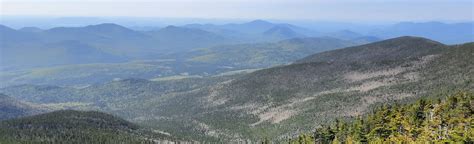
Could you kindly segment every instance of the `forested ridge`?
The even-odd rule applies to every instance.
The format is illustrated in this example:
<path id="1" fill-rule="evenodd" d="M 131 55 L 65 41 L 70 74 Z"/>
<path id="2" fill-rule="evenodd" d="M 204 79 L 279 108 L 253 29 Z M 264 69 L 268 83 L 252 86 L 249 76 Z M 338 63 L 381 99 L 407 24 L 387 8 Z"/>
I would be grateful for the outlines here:
<path id="1" fill-rule="evenodd" d="M 356 117 L 349 121 L 337 120 L 331 124 L 323 126 L 317 129 L 311 134 L 302 134 L 297 137 L 287 141 L 292 144 L 330 143 L 388 143 L 416 143 L 435 142 L 450 143 L 454 142 L 467 143 L 474 143 L 473 119 L 474 107 L 474 93 L 469 91 L 463 91 L 447 96 L 444 100 L 438 99 L 420 99 L 411 104 L 386 104 L 374 109 L 371 113 L 364 116 Z M 269 142 L 269 140 L 264 140 L 264 142 Z"/>
<path id="2" fill-rule="evenodd" d="M 99 143 L 103 144 L 130 143 L 152 143 L 166 141 L 172 141 L 177 140 L 167 135 L 149 131 L 118 117 L 100 112 L 92 111 L 61 110 L 49 113 L 26 117 L 1 121 L 0 124 L 0 144 L 21 143 Z"/>

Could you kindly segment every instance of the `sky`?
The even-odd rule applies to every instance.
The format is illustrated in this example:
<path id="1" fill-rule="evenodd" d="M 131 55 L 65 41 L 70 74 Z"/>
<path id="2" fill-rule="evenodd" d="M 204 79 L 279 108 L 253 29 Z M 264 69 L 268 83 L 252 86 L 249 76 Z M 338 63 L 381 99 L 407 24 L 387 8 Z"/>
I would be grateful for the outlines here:
<path id="1" fill-rule="evenodd" d="M 96 17 L 107 16 L 150 17 L 187 18 L 216 18 L 239 19 L 263 19 L 312 20 L 345 21 L 473 21 L 474 5 L 472 0 L 0 0 L 1 7 L 0 11 L 2 16 L 92 16 Z"/>

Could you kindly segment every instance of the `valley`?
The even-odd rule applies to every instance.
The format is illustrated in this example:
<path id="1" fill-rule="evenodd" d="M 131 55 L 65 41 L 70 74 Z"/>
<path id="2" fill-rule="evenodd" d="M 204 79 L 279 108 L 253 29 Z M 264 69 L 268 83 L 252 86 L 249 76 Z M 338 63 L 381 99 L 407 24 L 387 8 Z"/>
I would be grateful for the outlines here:
<path id="1" fill-rule="evenodd" d="M 451 46 L 427 39 L 416 37 L 401 37 L 373 43 L 317 53 L 298 60 L 291 64 L 237 74 L 205 77 L 174 78 L 155 81 L 134 78 L 112 81 L 80 88 L 42 85 L 20 85 L 1 88 L 0 92 L 24 101 L 47 106 L 55 106 L 60 109 L 95 110 L 107 112 L 124 118 L 132 122 L 185 139 L 201 141 L 237 141 L 244 140 L 257 141 L 267 137 L 273 140 L 283 140 L 296 136 L 301 132 L 308 132 L 322 125 L 329 124 L 337 118 L 348 119 L 363 115 L 378 105 L 385 103 L 408 103 L 419 98 L 442 98 L 443 94 L 462 90 L 471 91 L 473 87 L 472 81 L 474 65 L 470 59 L 474 49 L 472 43 Z"/>
<path id="2" fill-rule="evenodd" d="M 474 143 L 474 0 L 391 0 L 387 1 L 363 0 L 190 0 L 0 0 L 0 144 L 249 144 L 285 144 L 446 143 Z"/>

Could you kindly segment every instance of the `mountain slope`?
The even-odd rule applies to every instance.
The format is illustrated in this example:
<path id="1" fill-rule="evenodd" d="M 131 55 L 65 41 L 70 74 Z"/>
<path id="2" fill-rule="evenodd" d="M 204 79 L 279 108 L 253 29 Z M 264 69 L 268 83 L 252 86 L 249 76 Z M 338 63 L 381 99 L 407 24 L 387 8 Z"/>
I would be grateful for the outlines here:
<path id="1" fill-rule="evenodd" d="M 474 85 L 470 79 L 474 74 L 472 70 L 474 66 L 469 57 L 473 52 L 473 43 L 450 47 L 426 39 L 410 37 L 402 37 L 371 44 L 325 52 L 311 56 L 291 65 L 261 70 L 210 88 L 205 99 L 210 99 L 208 105 L 222 110 L 213 114 L 202 114 L 206 116 L 214 116 L 218 113 L 222 114 L 221 119 L 227 116 L 236 117 L 236 113 L 251 113 L 250 117 L 239 116 L 249 121 L 233 125 L 239 127 L 251 126 L 253 130 L 268 129 L 262 137 L 283 134 L 278 132 L 283 129 L 290 131 L 304 127 L 315 127 L 342 116 L 355 116 L 363 114 L 372 106 L 379 103 L 398 101 L 406 101 L 423 95 L 436 94 L 458 88 L 466 90 L 472 89 Z M 226 120 L 221 120 L 217 118 L 207 122 L 217 128 L 231 129 L 224 124 Z M 274 124 L 278 124 L 278 128 L 274 128 Z"/>
<path id="2" fill-rule="evenodd" d="M 130 143 L 145 142 L 150 142 L 161 138 L 165 139 L 169 137 L 162 134 L 145 133 L 145 131 L 140 131 L 139 127 L 136 125 L 114 116 L 104 113 L 91 111 L 87 112 L 64 110 L 28 117 L 4 121 L 0 122 L 0 142 L 26 143 L 49 142 L 66 142 L 83 143 L 100 142 L 105 143 L 126 142 Z"/>
<path id="3" fill-rule="evenodd" d="M 28 68 L 70 64 L 111 63 L 121 62 L 138 59 L 155 59 L 161 55 L 171 53 L 181 52 L 196 48 L 200 48 L 213 46 L 221 44 L 231 44 L 235 41 L 213 33 L 196 29 L 173 27 L 168 27 L 155 31 L 147 32 L 135 31 L 119 25 L 108 23 L 103 24 L 92 25 L 81 27 L 59 27 L 46 30 L 37 31 L 17 30 L 4 26 L 0 26 L 1 36 L 1 56 L 2 69 L 23 69 Z"/>
<path id="4" fill-rule="evenodd" d="M 468 89 L 474 85 L 467 79 L 474 75 L 470 70 L 474 65 L 468 62 L 468 55 L 472 54 L 472 44 L 449 47 L 440 43 L 421 38 L 411 37 L 402 37 L 371 44 L 320 53 L 309 57 L 291 65 L 261 70 L 212 86 L 205 90 L 191 94 L 196 101 L 200 100 L 206 104 L 197 105 L 198 108 L 203 105 L 207 109 L 216 109 L 211 113 L 195 114 L 191 116 L 212 128 L 222 130 L 223 136 L 227 132 L 234 127 L 239 127 L 238 132 L 242 137 L 286 135 L 278 132 L 285 129 L 289 131 L 303 127 L 301 123 L 306 123 L 308 127 L 315 127 L 319 124 L 327 123 L 337 117 L 346 116 L 356 116 L 365 113 L 369 107 L 379 103 L 395 101 L 405 101 L 425 94 L 434 93 L 454 88 Z M 239 123 L 232 121 L 233 118 L 240 119 Z M 442 67 L 453 67 L 449 70 L 443 70 Z M 202 92 L 202 98 L 194 98 Z M 234 123 L 231 127 L 226 123 Z M 278 128 L 273 127 L 278 124 Z M 240 115 L 244 113 L 249 115 Z"/>
<path id="5" fill-rule="evenodd" d="M 43 29 L 36 27 L 24 27 L 20 29 L 19 30 L 19 31 L 28 32 L 39 32 L 43 31 Z"/>
<path id="6" fill-rule="evenodd" d="M 211 63 L 216 65 L 225 66 L 245 68 L 262 68 L 289 63 L 306 56 L 309 54 L 355 45 L 353 42 L 330 38 L 322 37 L 324 38 L 298 38 L 280 41 L 275 43 L 240 44 L 232 45 L 223 45 L 204 49 L 200 49 L 190 52 L 181 57 L 189 57 L 189 61 Z"/>
<path id="7" fill-rule="evenodd" d="M 41 106 L 30 103 L 19 101 L 6 95 L 2 94 L 0 94 L 0 120 L 3 120 L 8 119 L 21 117 L 28 116 L 41 113 L 48 111 L 44 106 Z"/>
<path id="8" fill-rule="evenodd" d="M 187 28 L 172 26 L 167 27 L 163 28 L 156 31 L 146 32 L 154 38 L 158 48 L 164 50 L 176 52 L 181 52 L 189 50 L 196 48 L 200 48 L 218 45 L 221 44 L 231 43 L 234 41 L 223 36 L 206 31 L 198 29 Z"/>
<path id="9" fill-rule="evenodd" d="M 363 37 L 358 37 L 350 40 L 352 41 L 360 43 L 366 43 L 364 44 L 375 42 L 383 40 L 377 37 L 371 36 L 361 36 Z"/>
<path id="10" fill-rule="evenodd" d="M 110 23 L 103 23 L 103 24 L 84 26 L 86 27 L 59 27 L 50 29 L 45 31 L 45 35 L 52 37 L 55 41 L 66 40 L 70 40 L 91 41 L 97 41 L 111 39 L 121 39 L 125 40 L 131 38 L 133 39 L 146 37 L 146 35 L 140 33 L 119 25 Z"/>
<path id="11" fill-rule="evenodd" d="M 269 29 L 264 32 L 263 31 L 263 35 L 265 35 L 267 37 L 278 39 L 286 39 L 302 37 L 306 37 L 305 35 L 301 34 L 298 33 L 292 30 L 291 28 L 282 26 L 275 26 Z"/>
<path id="12" fill-rule="evenodd" d="M 9 34 L 7 38 L 1 39 L 2 43 L 1 52 L 2 58 L 2 68 L 14 69 L 65 64 L 90 63 L 101 62 L 121 62 L 127 59 L 123 57 L 116 55 L 115 51 L 110 49 L 112 46 L 118 50 L 126 46 L 123 39 L 127 39 L 131 41 L 142 38 L 143 37 L 129 38 L 131 39 L 126 38 L 127 35 L 132 37 L 141 35 L 132 31 L 120 26 L 111 24 L 104 24 L 102 25 L 98 25 L 74 28 L 55 28 L 38 32 L 28 32 L 11 29 L 7 32 L 1 34 Z"/>
<path id="13" fill-rule="evenodd" d="M 240 24 L 230 24 L 222 25 L 223 28 L 226 29 L 237 31 L 245 33 L 253 33 L 258 34 L 256 33 L 261 33 L 275 26 L 276 25 L 267 21 L 261 20 L 254 20 L 249 22 Z"/>
<path id="14" fill-rule="evenodd" d="M 127 58 L 115 55 L 105 52 L 90 45 L 85 43 L 73 40 L 67 40 L 53 43 L 41 44 L 26 44 L 13 48 L 6 48 L 2 50 L 2 67 L 25 67 L 46 66 L 50 66 L 70 64 L 82 64 L 86 63 L 109 62 L 122 62 L 128 59 Z"/>
<path id="15" fill-rule="evenodd" d="M 221 25 L 205 24 L 193 24 L 185 25 L 184 27 L 194 28 L 212 32 L 234 39 L 244 42 L 272 42 L 279 41 L 290 38 L 303 37 L 307 36 L 312 37 L 321 36 L 321 34 L 312 30 L 297 26 L 289 24 L 281 23 L 272 23 L 267 21 L 261 20 L 256 20 L 245 23 L 241 23 L 237 24 L 234 23 Z"/>
<path id="16" fill-rule="evenodd" d="M 0 39 L 2 43 L 1 44 L 1 50 L 7 49 L 6 48 L 16 44 L 19 43 L 27 41 L 31 42 L 35 42 L 35 43 L 39 41 L 39 39 L 36 35 L 26 32 L 18 31 L 9 27 L 2 25 L 0 25 Z"/>
<path id="17" fill-rule="evenodd" d="M 305 63 L 324 62 L 347 63 L 355 62 L 364 63 L 369 63 L 387 61 L 394 61 L 402 59 L 407 59 L 414 58 L 430 54 L 431 53 L 435 53 L 447 47 L 444 44 L 434 41 L 427 39 L 417 37 L 413 37 L 405 36 L 406 37 L 401 37 L 384 41 L 354 47 L 331 51 L 316 54 L 302 59 L 295 63 Z"/>
<path id="18" fill-rule="evenodd" d="M 344 92 L 353 95 L 358 91 L 361 93 L 369 92 L 374 89 L 399 83 L 408 83 L 412 80 L 403 76 L 420 67 L 419 63 L 425 63 L 421 57 L 431 55 L 438 54 L 447 48 L 447 46 L 424 39 L 408 37 L 402 37 L 371 44 L 330 51 L 313 55 L 296 62 L 295 64 L 262 70 L 249 74 L 240 79 L 236 79 L 225 85 L 215 93 L 232 104 L 248 104 L 249 101 L 256 102 L 263 104 L 268 103 L 273 104 L 290 103 L 299 99 L 305 99 L 309 101 L 320 98 L 318 95 L 328 96 L 335 93 L 342 97 Z M 402 75 L 402 78 L 394 78 Z M 403 68 L 402 65 L 408 65 Z"/>
<path id="19" fill-rule="evenodd" d="M 358 37 L 362 37 L 364 35 L 348 30 L 343 30 L 339 31 L 326 34 L 327 35 L 331 37 L 332 37 L 348 40 L 358 38 Z"/>
<path id="20" fill-rule="evenodd" d="M 453 89 L 470 90 L 474 88 L 472 81 L 474 65 L 470 60 L 474 51 L 474 43 L 470 43 L 461 45 L 449 46 L 427 39 L 415 37 L 401 37 L 364 45 L 318 53 L 298 61 L 293 64 L 255 71 L 251 73 L 228 77 L 199 78 L 163 81 L 141 81 L 133 82 L 121 81 L 119 85 L 99 85 L 77 90 L 81 95 L 66 96 L 50 89 L 23 89 L 19 87 L 4 88 L 0 90 L 4 93 L 23 99 L 33 99 L 30 97 L 62 97 L 66 103 L 68 96 L 73 102 L 93 103 L 88 107 L 97 108 L 117 114 L 138 123 L 192 139 L 197 139 L 229 141 L 247 139 L 260 139 L 266 137 L 274 139 L 282 139 L 306 131 L 310 131 L 319 126 L 331 122 L 336 118 L 362 115 L 378 104 L 396 102 L 407 102 L 422 96 L 438 97 L 442 94 L 451 94 Z M 173 90 L 157 89 L 158 85 L 169 85 L 175 83 Z M 82 96 L 96 97 L 100 99 L 73 99 Z M 178 83 L 186 83 L 186 87 L 180 87 Z"/>

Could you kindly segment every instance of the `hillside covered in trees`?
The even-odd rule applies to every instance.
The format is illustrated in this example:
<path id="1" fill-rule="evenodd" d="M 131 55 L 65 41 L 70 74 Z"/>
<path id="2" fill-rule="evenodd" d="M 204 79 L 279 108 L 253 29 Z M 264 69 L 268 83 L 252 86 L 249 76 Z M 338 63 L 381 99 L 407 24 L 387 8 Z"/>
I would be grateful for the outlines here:
<path id="1" fill-rule="evenodd" d="M 167 135 L 159 133 L 155 133 L 143 129 L 136 125 L 117 117 L 100 112 L 89 111 L 85 112 L 81 111 L 64 110 L 27 117 L 2 121 L 0 123 L 0 143 L 60 143 L 64 142 L 73 143 L 108 143 L 112 144 L 119 143 L 150 143 L 169 140 L 174 140 Z"/>
<path id="2" fill-rule="evenodd" d="M 379 144 L 474 144 L 474 0 L 221 0 L 0 0 L 0 144 Z"/>
<path id="3" fill-rule="evenodd" d="M 384 143 L 388 142 L 393 143 L 420 143 L 433 142 L 450 143 L 454 142 L 461 143 L 474 143 L 473 117 L 474 109 L 474 93 L 470 92 L 458 92 L 448 96 L 444 99 L 421 99 L 411 104 L 386 104 L 375 109 L 370 113 L 364 116 L 356 117 L 349 121 L 337 120 L 331 124 L 323 126 L 315 130 L 314 134 L 302 134 L 297 138 L 289 139 L 289 143 L 294 144 L 329 143 L 364 143 L 369 142 L 380 143 Z"/>
<path id="4" fill-rule="evenodd" d="M 429 98 L 442 98 L 446 94 L 452 94 L 454 90 L 473 90 L 474 65 L 472 61 L 474 42 L 458 45 L 447 45 L 428 39 L 417 37 L 401 37 L 378 42 L 319 53 L 307 57 L 292 64 L 259 70 L 245 74 L 218 76 L 203 78 L 190 78 L 161 80 L 129 79 L 112 81 L 105 84 L 99 84 L 79 88 L 38 85 L 23 85 L 1 88 L 0 92 L 20 100 L 60 108 L 87 110 L 98 110 L 113 114 L 145 127 L 166 132 L 184 139 L 200 141 L 226 142 L 248 140 L 256 141 L 266 137 L 272 140 L 284 140 L 304 132 L 310 132 L 322 125 L 330 124 L 337 118 L 346 119 L 363 115 L 371 112 L 372 108 L 384 103 L 388 104 L 396 102 L 409 103 L 422 97 Z"/>

